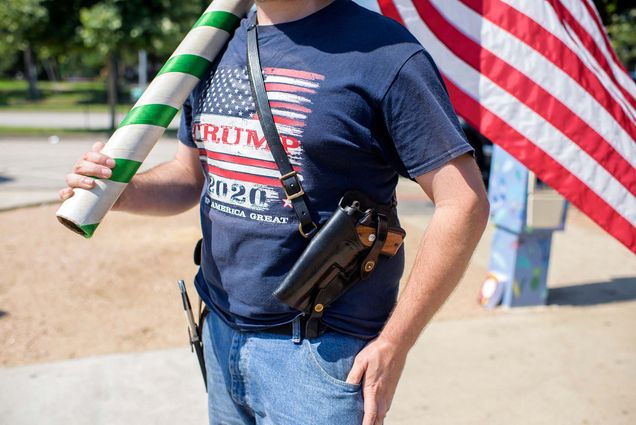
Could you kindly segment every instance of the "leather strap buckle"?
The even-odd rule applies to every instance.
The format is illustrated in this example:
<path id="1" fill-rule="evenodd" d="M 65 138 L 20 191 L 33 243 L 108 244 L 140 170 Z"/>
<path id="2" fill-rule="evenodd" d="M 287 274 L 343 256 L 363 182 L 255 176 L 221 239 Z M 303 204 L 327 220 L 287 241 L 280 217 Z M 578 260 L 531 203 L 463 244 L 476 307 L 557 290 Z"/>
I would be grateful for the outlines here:
<path id="1" fill-rule="evenodd" d="M 290 201 L 301 197 L 305 194 L 304 190 L 299 179 L 296 171 L 293 171 L 284 175 L 279 178 L 282 184 L 286 197 Z M 285 181 L 292 178 L 295 180 L 288 185 Z M 289 192 L 294 189 L 298 190 L 292 193 Z"/>
<path id="2" fill-rule="evenodd" d="M 299 222 L 298 228 L 300 233 L 304 238 L 308 239 L 312 237 L 316 232 L 318 229 L 317 225 L 312 221 L 311 224 L 312 228 L 309 231 L 305 232 L 303 228 L 303 224 Z"/>

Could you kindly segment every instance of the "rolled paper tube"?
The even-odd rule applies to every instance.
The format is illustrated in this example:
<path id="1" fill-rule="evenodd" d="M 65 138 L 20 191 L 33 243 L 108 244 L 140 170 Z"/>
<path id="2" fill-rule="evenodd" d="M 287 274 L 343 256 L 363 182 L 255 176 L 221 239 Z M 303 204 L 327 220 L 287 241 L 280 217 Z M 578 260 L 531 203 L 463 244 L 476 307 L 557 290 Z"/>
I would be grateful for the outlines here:
<path id="1" fill-rule="evenodd" d="M 112 207 L 153 147 L 177 113 L 180 107 L 197 84 L 205 75 L 213 61 L 228 41 L 232 33 L 238 26 L 241 18 L 246 15 L 252 4 L 252 0 L 215 0 L 196 23 L 180 44 L 108 141 L 101 152 L 115 159 L 116 165 L 109 179 L 96 179 L 95 187 L 90 190 L 74 188 L 74 196 L 65 201 L 56 213 L 59 221 L 71 230 L 84 236 L 90 238 L 105 215 Z"/>

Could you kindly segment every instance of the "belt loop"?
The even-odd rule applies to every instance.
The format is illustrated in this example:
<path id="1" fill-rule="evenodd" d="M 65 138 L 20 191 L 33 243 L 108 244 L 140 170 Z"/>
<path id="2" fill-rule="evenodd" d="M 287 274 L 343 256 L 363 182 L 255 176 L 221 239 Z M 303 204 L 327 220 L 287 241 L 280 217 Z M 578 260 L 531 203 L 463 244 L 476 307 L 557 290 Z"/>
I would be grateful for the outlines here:
<path id="1" fill-rule="evenodd" d="M 292 342 L 295 344 L 300 344 L 302 341 L 301 316 L 295 318 L 292 323 Z"/>

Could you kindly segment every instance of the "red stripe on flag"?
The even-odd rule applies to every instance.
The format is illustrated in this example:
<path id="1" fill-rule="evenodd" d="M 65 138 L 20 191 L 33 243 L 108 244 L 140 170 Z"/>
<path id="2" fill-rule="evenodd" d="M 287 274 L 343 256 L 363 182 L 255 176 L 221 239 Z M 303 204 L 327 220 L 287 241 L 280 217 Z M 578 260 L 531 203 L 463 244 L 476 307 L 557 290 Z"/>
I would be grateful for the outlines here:
<path id="1" fill-rule="evenodd" d="M 479 129 L 487 137 L 498 142 L 498 144 L 534 172 L 545 182 L 559 192 L 632 251 L 636 254 L 636 228 L 579 179 L 551 157 L 501 119 L 464 92 L 450 80 L 445 77 L 445 82 L 452 100 L 458 111 L 470 124 Z"/>
<path id="2" fill-rule="evenodd" d="M 636 107 L 636 99 L 627 91 L 623 87 L 615 78 L 615 76 L 605 57 L 599 48 L 596 42 L 580 23 L 559 0 L 549 0 L 561 20 L 565 21 L 576 34 L 583 44 L 585 48 L 596 60 L 615 83 L 632 107 Z M 603 39 L 609 51 L 614 52 L 605 36 L 604 30 L 602 30 Z M 624 66 L 617 61 L 617 63 L 622 70 L 624 70 Z"/>
<path id="3" fill-rule="evenodd" d="M 275 123 L 294 127 L 304 127 L 305 123 L 302 121 L 295 120 L 277 115 L 274 115 L 274 119 Z"/>
<path id="4" fill-rule="evenodd" d="M 226 162 L 243 165 L 252 166 L 276 170 L 278 170 L 277 166 L 273 160 L 271 161 L 252 158 L 236 155 L 229 154 L 210 151 L 206 151 L 205 155 L 209 158 Z M 302 172 L 301 168 L 294 166 L 293 165 L 293 169 L 298 172 Z"/>
<path id="5" fill-rule="evenodd" d="M 266 83 L 265 85 L 268 92 L 274 91 L 278 91 L 292 93 L 298 92 L 314 94 L 316 91 L 312 89 L 304 87 L 287 84 L 273 83 Z"/>
<path id="6" fill-rule="evenodd" d="M 580 147 L 601 165 L 632 193 L 636 195 L 636 175 L 632 166 L 608 143 L 598 133 L 560 101 L 525 75 L 459 31 L 440 14 L 430 1 L 424 1 L 420 4 L 422 15 L 427 17 L 426 23 L 437 38 L 449 48 L 452 52 L 512 95 L 550 123 Z"/>
<path id="7" fill-rule="evenodd" d="M 207 151 L 207 157 L 213 159 L 238 164 L 259 167 L 276 170 L 278 169 L 275 163 L 263 160 L 233 155 L 221 153 L 217 152 Z"/>
<path id="8" fill-rule="evenodd" d="M 270 104 L 271 108 L 286 109 L 292 110 L 295 111 L 307 113 L 312 113 L 311 109 L 304 107 L 304 106 L 291 103 L 284 102 L 272 101 Z"/>
<path id="9" fill-rule="evenodd" d="M 278 115 L 274 115 L 274 122 L 277 124 L 286 125 L 284 126 L 300 127 L 304 127 L 305 123 L 304 122 L 291 119 L 283 117 Z M 251 119 L 255 120 L 259 120 L 259 116 L 256 112 L 251 118 Z"/>
<path id="10" fill-rule="evenodd" d="M 208 171 L 217 175 L 223 177 L 256 184 L 260 184 L 270 186 L 280 186 L 281 184 L 279 180 L 274 178 L 265 177 L 257 175 L 226 170 L 210 165 L 208 165 Z"/>
<path id="11" fill-rule="evenodd" d="M 267 75 L 274 75 L 305 79 L 308 80 L 323 80 L 326 78 L 320 74 L 303 71 L 287 69 L 277 68 L 265 68 L 263 72 Z"/>
<path id="12" fill-rule="evenodd" d="M 405 25 L 398 10 L 392 0 L 377 0 L 382 14 L 393 19 L 403 25 Z"/>

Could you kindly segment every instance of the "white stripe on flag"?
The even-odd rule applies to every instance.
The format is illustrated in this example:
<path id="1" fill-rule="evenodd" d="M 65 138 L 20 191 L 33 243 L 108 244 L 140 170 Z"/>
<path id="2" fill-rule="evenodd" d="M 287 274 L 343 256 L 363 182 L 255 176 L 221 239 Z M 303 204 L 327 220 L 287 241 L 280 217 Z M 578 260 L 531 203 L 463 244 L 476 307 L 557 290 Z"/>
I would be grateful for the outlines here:
<path id="1" fill-rule="evenodd" d="M 422 21 L 413 19 L 408 15 L 402 15 L 409 29 L 417 36 L 438 63 L 444 64 L 443 73 L 467 94 L 477 100 L 486 108 L 505 121 L 509 125 L 551 156 L 566 169 L 587 185 L 601 198 L 633 225 L 636 225 L 636 198 L 619 182 L 593 159 L 559 131 L 529 108 L 457 57 L 440 41 L 434 35 Z M 408 8 L 402 9 L 408 13 Z"/>
<path id="2" fill-rule="evenodd" d="M 281 175 L 279 171 L 275 169 L 269 169 L 260 167 L 252 166 L 229 162 L 216 160 L 211 158 L 207 158 L 208 164 L 225 170 L 238 172 L 267 177 L 279 178 Z"/>
<path id="3" fill-rule="evenodd" d="M 307 118 L 307 115 L 302 114 L 295 112 L 280 109 L 274 108 L 273 107 L 272 112 L 273 114 L 298 120 L 303 120 Z"/>
<path id="4" fill-rule="evenodd" d="M 303 132 L 302 128 L 301 128 L 290 126 L 279 124 L 277 122 L 276 126 L 279 132 L 280 133 L 278 134 L 291 136 L 298 137 L 302 136 Z"/>
<path id="5" fill-rule="evenodd" d="M 267 93 L 269 101 L 280 101 L 298 104 L 311 103 L 310 99 L 305 97 L 293 94 L 281 92 L 273 91 L 268 91 Z"/>
<path id="6" fill-rule="evenodd" d="M 456 0 L 443 0 L 444 7 L 435 5 L 439 12 L 450 22 L 456 25 L 458 29 L 488 50 L 521 72 L 568 107 L 574 113 L 582 119 L 599 134 L 619 153 L 633 166 L 636 166 L 636 145 L 631 137 L 608 111 L 593 98 L 574 80 L 560 68 L 555 65 L 538 52 L 500 27 L 485 19 L 462 3 Z M 433 0 L 434 3 L 440 3 L 442 0 Z M 515 99 L 516 103 L 524 100 Z M 478 100 L 483 100 L 481 95 Z"/>
<path id="7" fill-rule="evenodd" d="M 636 97 L 636 86 L 633 81 L 616 62 L 611 52 L 609 52 L 605 43 L 605 34 L 601 34 L 595 23 L 595 19 L 591 16 L 581 2 L 586 0 L 560 0 L 562 4 L 566 7 L 577 21 L 581 23 L 582 27 L 587 31 L 601 51 L 612 69 L 618 80 L 623 86 L 632 96 Z M 597 8 L 593 6 L 594 10 Z"/>
<path id="8" fill-rule="evenodd" d="M 636 109 L 634 109 L 619 88 L 612 79 L 601 66 L 597 60 L 584 46 L 582 42 L 573 30 L 567 30 L 561 23 L 554 9 L 546 2 L 539 2 L 535 1 L 529 2 L 525 0 L 500 0 L 507 4 L 533 20 L 555 36 L 571 49 L 586 65 L 590 72 L 593 72 L 610 92 L 620 103 L 623 108 L 627 110 L 633 120 L 636 115 Z M 629 88 L 634 85 L 631 81 L 626 85 L 623 81 L 623 88 Z M 610 65 L 614 63 L 608 58 Z M 614 75 L 619 78 L 614 69 Z M 623 72 L 618 73 L 624 76 Z"/>
<path id="9" fill-rule="evenodd" d="M 265 83 L 276 83 L 292 85 L 308 88 L 318 88 L 319 84 L 307 80 L 290 77 L 269 75 L 266 75 L 264 79 Z"/>

